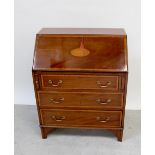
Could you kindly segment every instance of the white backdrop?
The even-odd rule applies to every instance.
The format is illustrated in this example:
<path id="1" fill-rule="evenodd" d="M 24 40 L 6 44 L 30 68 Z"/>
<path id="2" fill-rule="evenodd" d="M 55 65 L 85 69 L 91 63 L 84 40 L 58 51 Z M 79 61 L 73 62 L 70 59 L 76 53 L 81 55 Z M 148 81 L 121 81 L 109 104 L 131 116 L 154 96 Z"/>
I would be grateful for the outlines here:
<path id="1" fill-rule="evenodd" d="M 34 94 L 32 80 L 31 72 L 33 55 L 34 48 L 35 34 L 43 27 L 87 27 L 94 28 L 92 27 L 109 28 L 125 28 L 128 36 L 128 47 L 129 69 L 128 91 L 127 100 L 127 104 L 126 109 L 140 109 L 140 92 L 141 88 L 140 83 L 141 79 L 140 74 L 141 66 L 141 51 L 140 46 L 141 42 L 140 17 L 140 0 L 15 0 L 15 104 L 35 104 Z"/>

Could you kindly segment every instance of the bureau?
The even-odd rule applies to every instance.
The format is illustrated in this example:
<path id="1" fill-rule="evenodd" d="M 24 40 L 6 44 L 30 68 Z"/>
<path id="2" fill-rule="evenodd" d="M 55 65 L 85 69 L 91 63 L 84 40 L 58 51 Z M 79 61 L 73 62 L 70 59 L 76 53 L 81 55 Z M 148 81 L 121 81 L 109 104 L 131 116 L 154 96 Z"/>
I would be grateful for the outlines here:
<path id="1" fill-rule="evenodd" d="M 48 133 L 57 128 L 82 128 L 105 129 L 113 132 L 119 141 L 122 141 L 124 124 L 125 110 L 127 86 L 128 70 L 127 45 L 127 35 L 123 29 L 93 28 L 43 28 L 36 35 L 32 72 L 35 94 L 40 126 L 41 130 L 42 138 L 47 138 Z"/>

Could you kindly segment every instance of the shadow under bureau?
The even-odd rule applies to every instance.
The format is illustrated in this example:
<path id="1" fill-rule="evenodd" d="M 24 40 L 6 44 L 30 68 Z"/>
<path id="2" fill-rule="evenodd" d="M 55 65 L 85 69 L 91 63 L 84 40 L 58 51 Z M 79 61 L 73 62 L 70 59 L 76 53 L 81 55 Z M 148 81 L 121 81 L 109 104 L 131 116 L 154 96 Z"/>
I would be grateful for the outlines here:
<path id="1" fill-rule="evenodd" d="M 49 132 L 56 128 L 83 128 L 106 129 L 112 131 L 116 136 L 119 141 L 122 141 L 124 122 L 126 97 L 128 73 L 127 46 L 127 35 L 123 29 L 85 28 L 80 29 L 78 28 L 43 28 L 36 36 L 35 48 L 32 71 L 35 93 L 39 119 L 42 136 L 42 138 L 46 138 Z"/>

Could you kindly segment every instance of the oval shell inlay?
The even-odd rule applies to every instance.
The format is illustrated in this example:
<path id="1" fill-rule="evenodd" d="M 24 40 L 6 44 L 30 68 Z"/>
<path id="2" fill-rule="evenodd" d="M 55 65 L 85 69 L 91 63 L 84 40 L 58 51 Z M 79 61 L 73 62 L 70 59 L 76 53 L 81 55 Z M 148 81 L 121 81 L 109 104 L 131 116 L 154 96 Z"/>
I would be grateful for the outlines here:
<path id="1" fill-rule="evenodd" d="M 77 48 L 72 50 L 71 49 L 71 53 L 70 51 L 71 55 L 78 57 L 83 57 L 89 55 L 90 51 L 84 48 Z"/>

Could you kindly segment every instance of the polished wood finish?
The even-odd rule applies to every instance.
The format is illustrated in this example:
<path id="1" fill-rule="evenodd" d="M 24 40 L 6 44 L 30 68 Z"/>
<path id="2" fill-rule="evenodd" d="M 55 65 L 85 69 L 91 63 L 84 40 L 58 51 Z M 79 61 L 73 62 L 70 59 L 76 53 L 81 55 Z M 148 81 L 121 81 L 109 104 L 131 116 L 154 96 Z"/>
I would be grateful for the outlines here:
<path id="1" fill-rule="evenodd" d="M 93 108 L 110 109 L 122 109 L 123 107 L 123 93 L 95 93 L 85 92 L 79 93 L 81 92 L 62 92 L 56 93 L 58 92 L 44 91 L 38 91 L 38 94 L 39 106 L 44 108 L 49 107 L 61 108 L 70 107 L 75 108 L 73 107 L 80 108 L 85 108 L 89 109 Z"/>
<path id="2" fill-rule="evenodd" d="M 124 29 L 120 28 L 45 28 L 41 29 L 38 33 L 40 35 L 72 35 L 74 36 L 78 34 L 79 35 L 92 35 L 90 36 L 95 35 L 99 36 L 102 35 L 110 35 L 114 36 L 117 35 L 119 36 L 124 35 L 122 36 L 126 35 L 126 31 L 125 33 Z"/>
<path id="3" fill-rule="evenodd" d="M 33 70 L 40 70 L 61 71 L 59 70 L 66 71 L 81 71 L 79 70 L 88 71 L 97 71 L 106 72 L 104 71 L 113 72 L 127 72 L 127 54 L 126 56 L 127 49 L 126 40 L 126 36 L 123 30 L 117 29 L 108 30 L 104 29 L 96 29 L 96 35 L 95 30 L 89 29 L 86 31 L 95 32 L 92 34 L 84 33 L 84 30 L 80 29 L 71 30 L 67 29 L 60 29 L 48 30 L 44 29 L 39 33 L 37 34 L 36 38 L 35 53 L 35 57 L 33 65 Z M 71 55 L 70 52 L 74 49 L 79 48 L 81 44 L 81 40 L 86 48 L 90 51 L 90 55 L 81 58 Z M 62 34 L 58 34 L 63 31 L 65 32 Z M 50 34 L 49 35 L 50 31 L 55 33 Z M 68 30 L 71 32 L 67 35 Z M 114 30 L 115 34 L 111 34 Z M 108 32 L 105 35 L 104 32 Z M 101 34 L 99 35 L 99 31 Z"/>
<path id="4" fill-rule="evenodd" d="M 117 90 L 118 88 L 118 76 L 103 76 L 79 75 L 41 75 L 42 85 L 40 85 L 44 88 L 50 88 L 52 90 L 59 89 L 57 88 L 66 89 L 104 89 Z"/>
<path id="5" fill-rule="evenodd" d="M 78 127 L 96 127 L 97 125 L 97 128 L 117 127 L 121 127 L 121 123 L 122 113 L 121 111 L 92 111 L 72 110 L 67 110 L 45 109 L 41 109 L 41 117 L 42 125 L 50 125 L 59 127 L 59 126 Z"/>
<path id="6" fill-rule="evenodd" d="M 122 141 L 124 122 L 127 86 L 128 70 L 127 47 L 127 35 L 123 29 L 99 29 L 55 28 L 47 28 L 42 30 L 36 35 L 36 39 L 34 55 L 32 71 L 35 93 L 42 138 L 47 138 L 48 133 L 52 131 L 56 128 L 85 128 L 104 129 L 112 131 L 117 137 L 118 141 Z M 88 53 L 81 53 L 88 50 Z M 75 51 L 75 55 L 71 55 L 74 53 Z"/>

